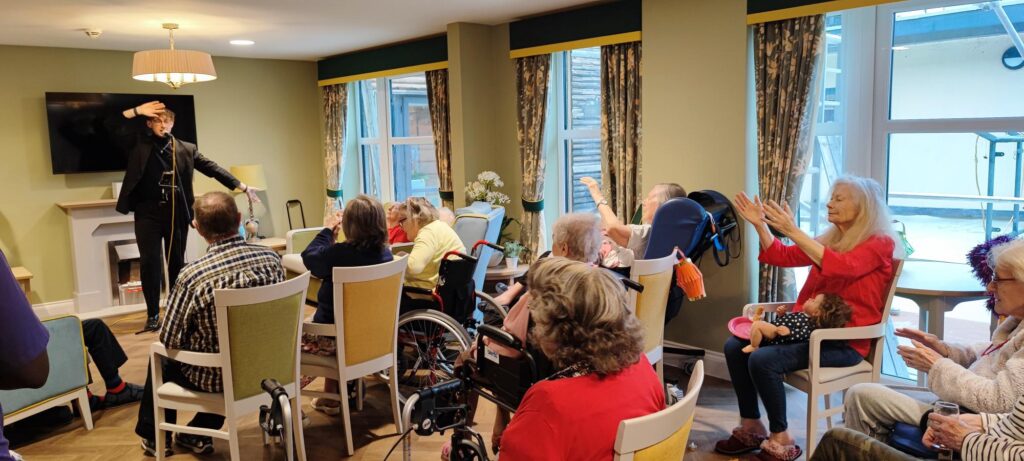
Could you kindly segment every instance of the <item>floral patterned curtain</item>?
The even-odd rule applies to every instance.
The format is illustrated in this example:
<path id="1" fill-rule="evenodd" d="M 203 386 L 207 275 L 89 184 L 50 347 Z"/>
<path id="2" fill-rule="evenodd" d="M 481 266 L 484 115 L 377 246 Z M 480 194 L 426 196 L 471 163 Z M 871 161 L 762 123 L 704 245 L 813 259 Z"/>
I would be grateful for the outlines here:
<path id="1" fill-rule="evenodd" d="M 551 58 L 550 54 L 544 54 L 515 59 L 517 94 L 517 135 L 521 158 L 522 180 L 522 203 L 524 210 L 521 222 L 521 239 L 525 249 L 520 258 L 526 262 L 531 262 L 538 253 L 538 249 L 544 246 L 543 195 L 545 164 L 543 154 L 543 133 Z"/>
<path id="2" fill-rule="evenodd" d="M 326 196 L 324 213 L 326 215 L 342 208 L 343 201 L 341 183 L 343 162 L 343 144 L 346 115 L 347 93 L 345 84 L 336 84 L 322 87 L 321 91 L 324 126 L 324 160 Z"/>
<path id="3" fill-rule="evenodd" d="M 641 149 L 641 41 L 601 46 L 601 95 L 602 117 L 601 131 L 603 164 L 606 168 L 602 182 L 608 189 L 606 196 L 616 216 L 631 217 L 641 201 L 640 155 Z"/>
<path id="4" fill-rule="evenodd" d="M 813 125 L 814 94 L 813 89 L 820 54 L 824 23 L 824 15 L 816 15 L 754 25 L 754 64 L 756 101 L 759 193 L 762 199 L 786 203 L 795 211 L 802 179 L 811 157 L 811 133 Z M 795 299 L 795 279 L 792 269 L 761 264 L 759 278 L 759 298 L 761 302 L 789 301 Z"/>
<path id="5" fill-rule="evenodd" d="M 451 154 L 449 108 L 448 75 L 448 69 L 426 71 L 427 96 L 435 147 L 435 152 L 437 167 L 437 172 L 440 184 L 439 194 L 444 206 L 454 210 L 454 196 L 451 169 Z"/>

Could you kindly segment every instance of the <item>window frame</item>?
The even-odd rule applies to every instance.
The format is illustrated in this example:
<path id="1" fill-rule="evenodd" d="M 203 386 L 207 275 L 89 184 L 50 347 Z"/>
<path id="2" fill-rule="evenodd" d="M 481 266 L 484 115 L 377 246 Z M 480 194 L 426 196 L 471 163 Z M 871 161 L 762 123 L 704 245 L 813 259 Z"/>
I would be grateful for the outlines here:
<path id="1" fill-rule="evenodd" d="M 1020 127 L 1024 126 L 1024 116 L 1015 117 L 964 118 L 908 119 L 892 120 L 891 115 L 892 53 L 892 39 L 895 13 L 930 8 L 948 7 L 968 3 L 982 3 L 978 0 L 908 0 L 901 2 L 876 6 L 875 26 L 876 31 L 874 51 L 875 59 L 874 96 L 870 110 L 873 116 L 872 139 L 870 162 L 865 172 L 882 184 L 888 194 L 889 137 L 894 134 L 939 133 L 969 133 L 981 131 L 995 132 L 1020 131 Z"/>
<path id="2" fill-rule="evenodd" d="M 434 144 L 434 136 L 419 136 L 397 137 L 392 134 L 391 80 L 426 74 L 422 72 L 414 72 L 398 75 L 362 80 L 355 82 L 357 104 L 362 104 L 362 85 L 370 81 L 376 82 L 377 131 L 379 136 L 373 137 L 364 137 L 362 132 L 363 116 L 363 110 L 356 110 L 357 154 L 359 169 L 360 191 L 365 194 L 374 195 L 373 191 L 367 190 L 366 177 L 367 171 L 363 151 L 364 146 L 377 146 L 380 160 L 380 193 L 378 198 L 383 202 L 395 201 L 394 162 L 394 146 Z"/>

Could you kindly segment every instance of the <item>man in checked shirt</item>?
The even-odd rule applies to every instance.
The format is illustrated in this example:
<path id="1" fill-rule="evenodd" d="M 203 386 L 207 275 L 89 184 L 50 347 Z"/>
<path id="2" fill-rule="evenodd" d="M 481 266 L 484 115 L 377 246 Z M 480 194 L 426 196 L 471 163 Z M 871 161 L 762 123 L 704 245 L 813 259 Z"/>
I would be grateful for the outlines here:
<path id="1" fill-rule="evenodd" d="M 232 197 L 222 192 L 210 192 L 195 200 L 193 225 L 209 244 L 206 255 L 183 269 L 169 294 L 166 313 L 159 335 L 160 340 L 167 348 L 208 353 L 219 352 L 214 296 L 214 290 L 256 287 L 283 282 L 285 276 L 280 257 L 270 249 L 262 246 L 247 244 L 238 232 L 241 216 Z M 222 372 L 220 368 L 198 367 L 169 360 L 164 364 L 163 379 L 190 389 L 205 392 L 223 392 Z M 144 453 L 155 456 L 155 426 L 153 404 L 153 385 L 148 371 L 147 380 L 135 431 L 141 437 Z M 175 437 L 177 445 L 198 454 L 208 454 L 213 452 L 212 437 L 180 434 Z M 216 414 L 198 413 L 188 426 L 217 429 L 223 425 L 224 417 Z M 176 422 L 176 411 L 165 410 L 167 422 Z M 168 436 L 165 451 L 169 456 L 171 438 Z"/>

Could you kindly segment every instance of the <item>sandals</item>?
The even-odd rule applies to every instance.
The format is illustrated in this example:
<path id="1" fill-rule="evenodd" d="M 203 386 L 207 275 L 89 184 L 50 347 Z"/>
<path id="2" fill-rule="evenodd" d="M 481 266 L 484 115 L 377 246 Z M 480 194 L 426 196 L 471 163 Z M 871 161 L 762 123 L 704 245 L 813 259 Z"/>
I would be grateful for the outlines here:
<path id="1" fill-rule="evenodd" d="M 760 446 L 761 451 L 755 458 L 763 461 L 793 461 L 800 457 L 803 453 L 801 449 L 798 445 L 783 445 L 770 440 L 764 440 Z"/>
<path id="2" fill-rule="evenodd" d="M 763 442 L 768 439 L 764 436 L 754 434 L 744 431 L 739 428 L 735 428 L 728 439 L 718 441 L 715 446 L 715 451 L 721 454 L 730 455 L 739 455 L 748 453 L 760 449 Z"/>

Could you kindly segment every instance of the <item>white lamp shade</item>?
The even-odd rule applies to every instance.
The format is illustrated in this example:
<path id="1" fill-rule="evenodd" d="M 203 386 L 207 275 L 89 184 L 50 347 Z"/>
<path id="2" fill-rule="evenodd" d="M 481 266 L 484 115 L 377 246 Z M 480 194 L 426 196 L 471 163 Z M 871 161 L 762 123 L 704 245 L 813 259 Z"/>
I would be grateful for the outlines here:
<path id="1" fill-rule="evenodd" d="M 143 81 L 164 83 L 176 88 L 188 83 L 211 81 L 217 78 L 216 72 L 210 55 L 204 52 L 191 50 L 163 49 L 135 52 L 133 62 L 133 79 Z"/>

